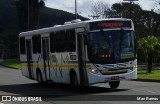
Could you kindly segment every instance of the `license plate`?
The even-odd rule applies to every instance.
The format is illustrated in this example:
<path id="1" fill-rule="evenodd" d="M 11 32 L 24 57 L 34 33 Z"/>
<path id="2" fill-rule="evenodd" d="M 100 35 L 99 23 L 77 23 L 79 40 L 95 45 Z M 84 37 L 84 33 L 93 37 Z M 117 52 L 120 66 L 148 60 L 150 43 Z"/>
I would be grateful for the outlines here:
<path id="1" fill-rule="evenodd" d="M 110 78 L 112 79 L 110 80 L 119 80 L 119 76 L 114 76 Z"/>

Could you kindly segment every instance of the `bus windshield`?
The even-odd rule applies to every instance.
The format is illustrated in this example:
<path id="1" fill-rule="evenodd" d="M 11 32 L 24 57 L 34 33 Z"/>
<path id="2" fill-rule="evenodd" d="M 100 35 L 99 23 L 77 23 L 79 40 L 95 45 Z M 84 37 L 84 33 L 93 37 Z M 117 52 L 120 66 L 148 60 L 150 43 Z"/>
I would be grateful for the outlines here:
<path id="1" fill-rule="evenodd" d="M 134 32 L 131 30 L 125 30 L 121 29 L 123 30 L 112 30 L 106 31 L 90 32 L 88 35 L 88 56 L 90 61 L 96 63 L 103 63 L 101 62 L 108 63 L 123 62 L 127 60 L 131 60 L 131 59 L 135 58 L 135 39 Z"/>

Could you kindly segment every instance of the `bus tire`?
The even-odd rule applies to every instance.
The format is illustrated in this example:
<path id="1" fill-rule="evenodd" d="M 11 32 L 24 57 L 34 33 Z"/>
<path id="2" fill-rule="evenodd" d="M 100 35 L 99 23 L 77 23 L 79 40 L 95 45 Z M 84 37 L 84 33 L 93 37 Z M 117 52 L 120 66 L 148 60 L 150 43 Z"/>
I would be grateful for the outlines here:
<path id="1" fill-rule="evenodd" d="M 78 80 L 76 73 L 72 73 L 71 76 L 70 81 L 71 79 L 71 87 L 74 87 L 72 88 L 77 89 L 79 87 Z"/>
<path id="2" fill-rule="evenodd" d="M 113 89 L 119 88 L 118 87 L 120 83 L 120 81 L 112 81 L 110 82 L 109 83 L 110 87 Z"/>
<path id="3" fill-rule="evenodd" d="M 38 70 L 37 73 L 37 78 L 38 84 L 42 85 L 44 83 L 41 72 Z"/>

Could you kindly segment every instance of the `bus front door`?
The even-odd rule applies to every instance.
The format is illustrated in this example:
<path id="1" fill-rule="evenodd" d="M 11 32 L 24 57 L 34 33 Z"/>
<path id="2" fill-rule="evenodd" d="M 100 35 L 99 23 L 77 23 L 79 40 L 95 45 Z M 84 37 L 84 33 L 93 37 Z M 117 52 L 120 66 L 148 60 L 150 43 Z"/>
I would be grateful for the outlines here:
<path id="1" fill-rule="evenodd" d="M 86 66 L 86 55 L 85 51 L 86 53 L 86 48 L 84 42 L 84 33 L 83 32 L 79 32 L 78 34 L 77 32 L 77 39 L 78 45 L 77 43 L 78 47 L 77 45 L 78 51 L 78 61 L 79 59 L 78 64 L 79 70 L 80 80 L 80 84 L 83 85 L 88 84 L 88 80 Z"/>
<path id="2" fill-rule="evenodd" d="M 27 39 L 26 42 L 26 46 L 27 60 L 27 64 L 29 77 L 30 78 L 32 79 L 33 77 L 33 73 L 32 60 L 32 52 L 31 43 L 31 39 Z"/>
<path id="3" fill-rule="evenodd" d="M 43 54 L 42 52 L 43 60 L 43 64 L 45 76 L 46 81 L 49 80 L 51 80 L 50 75 L 51 74 L 50 71 L 50 67 L 49 54 L 50 54 L 49 49 L 49 38 L 47 37 L 42 37 L 42 46 L 43 52 L 42 50 Z"/>

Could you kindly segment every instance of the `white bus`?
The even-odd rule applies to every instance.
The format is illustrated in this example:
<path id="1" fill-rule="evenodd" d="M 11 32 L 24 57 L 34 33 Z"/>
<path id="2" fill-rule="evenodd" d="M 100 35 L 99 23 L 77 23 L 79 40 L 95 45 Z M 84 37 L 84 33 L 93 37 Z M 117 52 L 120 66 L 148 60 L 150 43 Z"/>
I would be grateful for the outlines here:
<path id="1" fill-rule="evenodd" d="M 57 83 L 63 83 L 70 84 L 75 87 L 82 85 L 90 85 L 92 84 L 109 82 L 110 88 L 116 88 L 120 85 L 120 80 L 127 79 L 136 79 L 137 75 L 137 67 L 136 42 L 134 31 L 134 26 L 132 20 L 128 19 L 120 18 L 110 18 L 112 19 L 87 20 L 89 21 L 72 20 L 74 21 L 64 23 L 64 25 L 57 25 L 52 27 L 46 28 L 25 32 L 20 33 L 19 37 L 20 53 L 20 58 L 22 69 L 22 75 L 27 77 L 31 79 L 37 80 L 39 84 L 49 81 Z"/>

